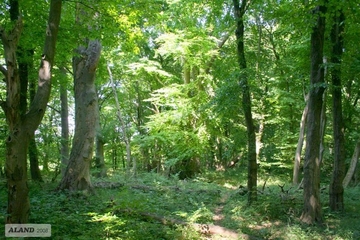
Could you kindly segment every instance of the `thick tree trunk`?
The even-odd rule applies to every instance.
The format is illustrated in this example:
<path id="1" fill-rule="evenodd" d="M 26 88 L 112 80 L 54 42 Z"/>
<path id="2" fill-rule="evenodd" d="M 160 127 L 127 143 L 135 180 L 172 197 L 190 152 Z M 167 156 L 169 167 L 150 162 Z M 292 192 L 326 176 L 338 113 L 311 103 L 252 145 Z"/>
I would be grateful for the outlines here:
<path id="1" fill-rule="evenodd" d="M 252 202 L 257 200 L 257 170 L 256 147 L 256 141 L 255 128 L 253 122 L 251 107 L 251 100 L 247 74 L 246 71 L 247 67 L 246 62 L 244 44 L 244 22 L 243 18 L 249 3 L 249 2 L 245 0 L 241 1 L 241 7 L 238 0 L 233 0 L 237 25 L 236 33 L 237 45 L 238 62 L 240 69 L 239 80 L 239 84 L 242 90 L 242 105 L 245 116 L 246 126 L 247 126 L 248 148 L 248 180 L 247 184 L 249 192 L 248 197 L 248 204 L 251 204 Z"/>
<path id="2" fill-rule="evenodd" d="M 84 190 L 92 190 L 92 185 L 90 179 L 90 169 L 93 152 L 96 122 L 96 112 L 98 109 L 98 104 L 95 86 L 95 74 L 100 57 L 101 45 L 99 41 L 89 41 L 87 48 L 81 47 L 77 49 L 78 56 L 74 57 L 73 62 L 75 98 L 75 130 L 73 142 L 68 165 L 65 174 L 58 187 L 58 190 L 62 190 L 66 189 L 71 191 Z"/>
<path id="3" fill-rule="evenodd" d="M 349 168 L 345 177 L 343 181 L 343 187 L 346 188 L 349 184 L 351 180 L 352 179 L 354 174 L 357 167 L 358 160 L 360 155 L 360 139 L 358 139 L 358 140 L 355 147 L 354 152 L 352 156 Z"/>
<path id="4" fill-rule="evenodd" d="M 6 102 L 2 102 L 1 105 L 4 110 L 9 128 L 9 134 L 6 140 L 6 171 L 8 190 L 8 205 L 6 223 L 27 223 L 30 209 L 27 179 L 27 149 L 31 138 L 43 118 L 50 94 L 51 86 L 51 68 L 54 62 L 55 48 L 61 12 L 61 0 L 52 0 L 50 4 L 50 11 L 43 55 L 39 72 L 39 82 L 38 89 L 29 109 L 25 114 L 21 115 L 20 106 L 20 81 L 15 54 L 22 27 L 22 20 L 19 19 L 10 33 L 8 33 L 0 26 L 0 33 L 5 55 L 6 69 L 1 69 L 5 76 L 7 95 Z M 10 8 L 10 12 L 15 11 Z"/>
<path id="5" fill-rule="evenodd" d="M 333 44 L 331 61 L 333 65 L 331 72 L 332 72 L 333 118 L 333 128 L 334 150 L 334 160 L 332 180 L 331 181 L 329 194 L 330 200 L 330 209 L 333 211 L 343 211 L 344 207 L 343 192 L 344 194 L 343 181 L 345 174 L 345 148 L 344 127 L 342 110 L 341 73 L 340 64 L 341 66 L 341 58 L 343 50 L 343 37 L 342 37 L 344 30 L 345 18 L 343 12 L 340 10 L 339 16 L 336 17 L 331 31 L 331 39 Z"/>
<path id="6" fill-rule="evenodd" d="M 299 183 L 299 177 L 301 158 L 301 153 L 302 151 L 305 134 L 306 120 L 308 112 L 308 103 L 306 103 L 306 105 L 303 111 L 300 123 L 300 129 L 298 141 L 296 150 L 295 155 L 294 161 L 293 178 L 293 183 L 294 185 L 298 185 Z"/>
<path id="7" fill-rule="evenodd" d="M 311 37 L 311 69 L 310 80 L 309 105 L 307 122 L 308 124 L 306 140 L 306 148 L 304 168 L 304 207 L 301 217 L 301 221 L 308 224 L 312 224 L 316 222 L 323 222 L 320 198 L 320 162 L 319 157 L 321 136 L 320 131 L 321 114 L 323 102 L 323 94 L 325 90 L 324 73 L 324 68 L 322 67 L 323 59 L 324 34 L 325 30 L 325 16 L 326 8 L 323 6 L 319 6 L 314 11 L 314 13 L 317 18 L 316 25 L 313 27 Z"/>

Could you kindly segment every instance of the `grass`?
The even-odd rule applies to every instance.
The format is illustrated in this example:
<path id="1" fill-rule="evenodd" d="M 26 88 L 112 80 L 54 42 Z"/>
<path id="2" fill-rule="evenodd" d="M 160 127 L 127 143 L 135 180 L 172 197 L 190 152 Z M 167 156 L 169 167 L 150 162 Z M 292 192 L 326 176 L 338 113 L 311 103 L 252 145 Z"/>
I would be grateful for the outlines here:
<path id="1" fill-rule="evenodd" d="M 245 173 L 233 170 L 226 172 L 212 172 L 206 173 L 193 180 L 181 181 L 174 178 L 168 178 L 152 173 L 141 173 L 137 178 L 127 179 L 121 174 L 115 174 L 106 179 L 93 179 L 95 185 L 100 187 L 96 188 L 95 194 L 89 195 L 82 193 L 72 194 L 53 191 L 57 183 L 38 183 L 30 182 L 31 213 L 30 218 L 30 223 L 47 223 L 52 225 L 52 239 L 147 239 L 227 239 L 219 237 L 202 235 L 189 225 L 177 224 L 164 224 L 159 219 L 176 219 L 179 223 L 183 222 L 205 224 L 217 224 L 230 230 L 264 239 L 360 239 L 360 191 L 359 187 L 346 189 L 345 198 L 346 213 L 331 213 L 326 205 L 328 194 L 326 189 L 322 192 L 323 210 L 325 222 L 322 226 L 310 226 L 304 225 L 299 221 L 302 205 L 302 191 L 296 191 L 290 186 L 275 178 L 269 178 L 263 191 L 259 194 L 257 202 L 251 206 L 247 206 L 247 196 L 241 193 L 238 185 L 246 185 L 246 178 Z M 0 188 L 1 217 L 0 221 L 4 222 L 4 218 L 6 211 L 6 189 L 3 182 Z M 283 194 L 279 186 L 284 184 L 284 190 L 288 190 L 289 194 Z M 5 235 L 3 226 L 0 230 L 0 238 Z M 259 191 L 262 187 L 263 180 L 259 179 Z M 216 215 L 219 219 L 213 220 Z M 108 188 L 112 182 L 112 188 Z"/>

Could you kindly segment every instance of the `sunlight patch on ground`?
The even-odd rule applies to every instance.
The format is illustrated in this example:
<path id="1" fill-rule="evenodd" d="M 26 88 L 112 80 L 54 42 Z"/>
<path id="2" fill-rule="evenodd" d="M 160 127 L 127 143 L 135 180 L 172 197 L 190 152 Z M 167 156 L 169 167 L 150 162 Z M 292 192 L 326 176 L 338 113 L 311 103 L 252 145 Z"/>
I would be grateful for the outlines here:
<path id="1" fill-rule="evenodd" d="M 224 185 L 223 183 L 223 187 L 234 190 L 235 189 L 239 188 L 238 187 L 229 183 L 225 183 Z"/>

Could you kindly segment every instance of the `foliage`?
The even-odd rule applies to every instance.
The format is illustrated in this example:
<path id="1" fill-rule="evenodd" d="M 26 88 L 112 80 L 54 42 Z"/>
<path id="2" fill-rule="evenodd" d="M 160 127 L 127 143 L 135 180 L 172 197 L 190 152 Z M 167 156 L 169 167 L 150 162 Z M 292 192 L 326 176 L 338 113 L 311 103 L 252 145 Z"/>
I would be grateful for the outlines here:
<path id="1" fill-rule="evenodd" d="M 68 0 L 64 2 L 53 76 L 53 92 L 43 122 L 35 133 L 42 172 L 48 179 L 55 177 L 59 168 L 61 134 L 59 89 L 64 68 L 70 107 L 70 130 L 74 127 L 74 107 L 71 63 L 74 48 L 85 43 L 84 39 L 98 39 L 102 41 L 103 50 L 97 73 L 97 87 L 106 166 L 114 176 L 107 181 L 120 181 L 127 186 L 121 189 L 98 189 L 98 195 L 73 199 L 68 194 L 51 192 L 53 185 L 45 184 L 42 188 L 31 182 L 32 221 L 54 223 L 54 235 L 65 238 L 107 238 L 140 239 L 146 235 L 156 239 L 194 239 L 202 237 L 190 226 L 163 226 L 154 221 L 145 221 L 139 217 L 114 211 L 125 207 L 200 223 L 210 222 L 221 197 L 215 194 L 216 190 L 229 197 L 224 207 L 226 217 L 222 222 L 229 228 L 265 238 L 282 238 L 286 239 L 327 238 L 348 239 L 360 231 L 352 225 L 359 207 L 355 200 L 359 197 L 357 188 L 346 190 L 346 214 L 330 214 L 324 200 L 324 210 L 327 226 L 323 228 L 317 226 L 306 228 L 298 222 L 302 195 L 287 185 L 291 178 L 293 159 L 299 132 L 299 122 L 306 103 L 310 65 L 309 41 L 314 18 L 309 16 L 317 1 L 253 1 L 245 17 L 245 52 L 248 63 L 249 82 L 253 104 L 252 111 L 260 149 L 258 155 L 260 185 L 270 176 L 263 194 L 259 194 L 259 204 L 248 208 L 245 204 L 246 198 L 239 196 L 233 188 L 243 185 L 246 178 L 246 132 L 244 115 L 241 109 L 241 89 L 239 85 L 232 1 L 179 0 L 119 1 L 100 0 L 88 2 Z M 343 82 L 343 107 L 346 143 L 346 160 L 348 164 L 360 132 L 359 83 L 360 70 L 358 1 L 337 2 L 330 0 L 330 5 L 335 8 L 343 4 L 346 17 L 343 58 L 341 67 Z M 21 46 L 34 50 L 34 59 L 40 58 L 48 0 L 35 4 L 31 1 L 20 1 L 25 26 L 20 41 Z M 126 166 L 126 150 L 121 127 L 116 115 L 114 94 L 110 85 L 108 66 L 111 70 L 120 102 L 120 109 L 126 125 L 126 134 L 131 142 L 131 150 L 139 171 L 159 172 L 141 175 L 138 179 L 125 179 L 120 175 Z M 328 184 L 332 170 L 333 137 L 332 132 L 330 70 L 327 78 L 325 148 L 322 166 L 322 184 Z M 175 181 L 191 160 L 203 173 L 192 175 L 196 179 L 186 181 Z M 0 25 L 10 30 L 8 2 L 0 3 Z M 279 184 L 290 190 L 294 199 L 283 203 L 279 197 L 280 191 Z M 85 8 L 89 15 L 85 21 L 86 28 L 77 23 L 78 8 Z M 154 190 L 144 192 L 130 187 L 137 184 L 149 186 Z M 0 80 L 0 101 L 6 99 L 5 84 Z M 0 139 L 6 139 L 7 130 L 2 127 L 0 131 Z M 0 145 L 0 156 L 5 156 L 5 140 Z M 4 113 L 0 112 L 1 126 L 6 126 Z M 0 177 L 5 162 L 0 157 Z M 113 197 L 117 206 L 107 207 Z M 35 79 L 36 65 L 29 75 Z M 1 50 L 0 63 L 4 66 L 4 56 Z M 328 23 L 332 21 L 332 13 L 326 16 Z M 327 42 L 325 56 L 332 47 Z M 174 185 L 179 189 L 178 193 L 171 190 Z M 331 70 L 332 64 L 323 64 Z M 327 199 L 325 190 L 321 199 Z M 5 193 L 0 197 L 5 203 Z M 326 38 L 330 38 L 328 26 Z M 78 230 L 72 227 L 79 223 Z M 172 179 L 163 177 L 170 175 Z"/>
<path id="2" fill-rule="evenodd" d="M 238 187 L 246 182 L 246 171 L 237 169 L 232 171 L 220 172 L 208 172 L 193 180 L 187 181 L 181 181 L 174 178 L 167 178 L 155 173 L 142 173 L 135 179 L 125 179 L 123 174 L 113 174 L 109 179 L 97 179 L 93 184 L 97 186 L 95 195 L 87 195 L 80 193 L 53 192 L 56 183 L 40 183 L 30 182 L 32 211 L 31 212 L 31 223 L 48 223 L 52 225 L 52 239 L 200 239 L 209 239 L 206 235 L 202 235 L 193 229 L 191 223 L 207 224 L 212 223 L 246 234 L 264 239 L 280 238 L 285 239 L 349 239 L 356 239 L 360 230 L 358 225 L 354 224 L 359 214 L 359 204 L 357 200 L 360 196 L 358 187 L 346 191 L 345 197 L 347 204 L 346 214 L 332 213 L 326 208 L 324 210 L 327 226 L 306 226 L 301 224 L 298 219 L 301 209 L 301 192 L 286 184 L 283 188 L 286 193 L 281 192 L 280 186 L 284 185 L 283 179 L 272 175 L 267 181 L 264 189 L 259 185 L 259 204 L 247 206 L 246 196 L 241 196 Z M 187 222 L 189 226 L 163 225 L 156 218 L 146 217 L 144 213 Z M 0 193 L 0 199 L 2 212 L 1 219 L 5 214 L 6 198 L 4 182 L 1 182 Z M 223 219 L 217 222 L 213 220 L 214 215 L 223 215 Z M 327 185 L 322 193 L 323 200 L 327 198 Z M 4 228 L 0 228 L 0 235 L 4 235 Z M 260 179 L 261 185 L 265 179 Z M 109 188 L 111 182 L 114 188 Z M 221 214 L 218 207 L 222 207 Z M 219 239 L 214 235 L 212 239 Z"/>

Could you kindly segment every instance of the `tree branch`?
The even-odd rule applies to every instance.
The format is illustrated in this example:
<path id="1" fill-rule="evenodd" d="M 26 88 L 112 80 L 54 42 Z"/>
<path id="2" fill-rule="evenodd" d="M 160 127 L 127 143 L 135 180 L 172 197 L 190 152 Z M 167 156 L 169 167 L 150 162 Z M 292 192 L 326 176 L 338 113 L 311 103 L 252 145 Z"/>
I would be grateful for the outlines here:
<path id="1" fill-rule="evenodd" d="M 30 133 L 36 130 L 40 123 L 44 115 L 47 104 L 49 100 L 51 88 L 51 71 L 54 61 L 55 49 L 60 21 L 61 16 L 61 12 L 62 0 L 51 0 L 50 7 L 48 23 L 47 22 L 46 36 L 43 53 L 41 61 L 41 65 L 39 71 L 38 80 L 39 78 L 38 89 L 32 102 L 26 117 L 25 121 L 28 125 L 28 129 Z"/>
<path id="2" fill-rule="evenodd" d="M 236 27 L 237 26 L 232 26 L 229 30 L 227 34 L 218 42 L 217 49 L 221 49 L 227 41 Z M 205 73 L 208 74 L 209 74 L 211 68 L 215 60 L 216 56 L 214 54 L 210 60 L 207 65 L 208 65 L 206 69 L 205 68 Z"/>

